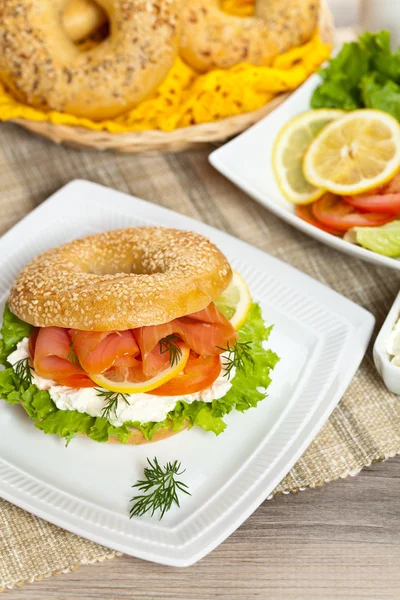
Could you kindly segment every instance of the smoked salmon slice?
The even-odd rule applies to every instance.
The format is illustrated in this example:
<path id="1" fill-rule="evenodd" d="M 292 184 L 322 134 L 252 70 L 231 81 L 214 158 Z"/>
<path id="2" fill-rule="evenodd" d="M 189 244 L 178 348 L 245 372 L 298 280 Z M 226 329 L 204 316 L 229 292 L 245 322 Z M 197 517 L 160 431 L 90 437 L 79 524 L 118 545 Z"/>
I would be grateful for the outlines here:
<path id="1" fill-rule="evenodd" d="M 154 376 L 163 368 L 167 368 L 170 362 L 170 353 L 162 350 L 160 346 L 160 340 L 175 333 L 177 329 L 175 325 L 176 321 L 171 322 L 157 326 L 152 326 L 142 327 L 134 330 L 134 334 L 140 350 L 143 364 L 143 373 L 149 378 Z"/>
<path id="2" fill-rule="evenodd" d="M 71 341 L 67 329 L 56 327 L 39 328 L 36 338 L 34 348 L 33 366 L 36 373 L 41 377 L 52 380 L 62 385 L 73 387 L 92 387 L 95 385 L 85 373 L 80 366 L 71 362 Z"/>
<path id="3" fill-rule="evenodd" d="M 29 340 L 29 353 L 31 357 L 33 357 L 35 352 L 36 342 L 38 334 L 40 330 L 40 328 L 35 327 L 31 333 Z"/>
<path id="4" fill-rule="evenodd" d="M 234 345 L 237 339 L 237 334 L 230 322 L 221 314 L 213 302 L 212 302 L 208 307 L 203 310 L 161 325 L 144 327 L 134 330 L 134 334 L 140 349 L 143 362 L 143 370 L 146 375 L 153 376 L 162 362 L 160 358 L 160 340 L 174 334 L 178 336 L 198 355 L 217 355 L 222 353 L 221 348 Z"/>
<path id="5" fill-rule="evenodd" d="M 97 374 L 102 373 L 114 365 L 118 359 L 128 356 L 134 358 L 139 355 L 139 347 L 131 330 L 110 332 L 92 332 L 77 330 L 70 330 L 70 334 L 76 354 L 80 364 L 85 372 Z"/>
<path id="6" fill-rule="evenodd" d="M 225 348 L 233 346 L 237 340 L 238 335 L 232 325 L 218 309 L 213 302 L 203 310 L 178 319 L 181 330 L 180 334 L 182 338 L 190 347 L 194 352 L 200 355 L 215 355 L 224 352 L 221 348 Z"/>
<path id="7" fill-rule="evenodd" d="M 237 333 L 229 321 L 220 312 L 212 302 L 208 307 L 200 311 L 161 325 L 143 327 L 133 330 L 105 332 L 93 332 L 74 329 L 69 330 L 57 327 L 35 329 L 30 342 L 31 353 L 34 353 L 34 368 L 39 376 L 73 387 L 86 387 L 95 385 L 86 374 L 102 374 L 113 368 L 116 372 L 130 370 L 138 381 L 153 377 L 170 366 L 171 354 L 168 348 L 168 337 L 173 335 L 172 340 L 175 347 L 185 344 L 198 356 L 219 356 L 227 346 L 233 346 L 237 339 Z"/>

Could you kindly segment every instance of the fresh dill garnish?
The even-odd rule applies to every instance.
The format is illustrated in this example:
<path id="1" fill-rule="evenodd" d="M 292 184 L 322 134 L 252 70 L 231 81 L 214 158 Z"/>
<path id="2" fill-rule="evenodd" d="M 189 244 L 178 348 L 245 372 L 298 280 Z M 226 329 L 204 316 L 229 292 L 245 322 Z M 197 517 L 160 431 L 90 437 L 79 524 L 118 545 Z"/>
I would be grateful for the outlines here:
<path id="1" fill-rule="evenodd" d="M 79 360 L 76 353 L 75 348 L 76 331 L 70 341 L 70 351 L 67 357 L 67 360 L 71 363 L 77 365 L 79 365 Z"/>
<path id="2" fill-rule="evenodd" d="M 117 392 L 110 391 L 98 388 L 94 388 L 97 393 L 97 396 L 102 397 L 106 401 L 106 405 L 102 410 L 102 415 L 105 419 L 109 420 L 113 412 L 116 418 L 117 416 L 116 411 L 118 404 L 119 399 L 123 400 L 126 404 L 130 404 L 129 403 L 125 394 Z"/>
<path id="3" fill-rule="evenodd" d="M 225 353 L 224 360 L 224 376 L 229 380 L 231 376 L 233 367 L 240 372 L 245 373 L 248 365 L 254 368 L 255 362 L 251 352 L 251 347 L 252 342 L 237 342 L 232 346 L 230 346 L 229 341 L 226 348 L 216 347 Z"/>
<path id="4" fill-rule="evenodd" d="M 29 362 L 31 358 L 27 357 L 22 359 L 15 363 L 13 367 L 16 375 L 18 377 L 20 384 L 25 387 L 29 387 L 32 383 L 32 375 L 30 366 Z"/>
<path id="5" fill-rule="evenodd" d="M 149 511 L 152 517 L 158 509 L 160 512 L 159 520 L 161 520 L 167 511 L 169 511 L 174 502 L 179 508 L 178 491 L 191 495 L 186 484 L 174 478 L 182 474 L 186 471 L 181 469 L 181 463 L 176 460 L 173 463 L 169 462 L 161 468 L 156 457 L 151 461 L 147 458 L 149 466 L 144 468 L 144 472 L 145 480 L 140 480 L 131 487 L 136 488 L 145 494 L 135 496 L 130 500 L 133 504 L 130 511 L 130 518 L 136 516 L 140 517 Z"/>
<path id="6" fill-rule="evenodd" d="M 168 352 L 171 366 L 175 366 L 179 361 L 182 355 L 182 351 L 179 344 L 182 340 L 177 336 L 174 333 L 163 338 L 159 340 L 160 350 L 161 355 Z"/>

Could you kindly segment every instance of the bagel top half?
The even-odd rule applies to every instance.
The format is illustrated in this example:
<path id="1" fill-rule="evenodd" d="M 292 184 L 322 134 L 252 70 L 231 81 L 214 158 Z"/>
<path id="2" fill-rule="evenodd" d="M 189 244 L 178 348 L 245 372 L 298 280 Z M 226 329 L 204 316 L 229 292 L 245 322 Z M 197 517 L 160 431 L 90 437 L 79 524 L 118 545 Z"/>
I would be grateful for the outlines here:
<path id="1" fill-rule="evenodd" d="M 48 251 L 38 256 L 22 270 L 12 286 L 9 301 L 10 310 L 22 320 L 38 327 L 56 326 L 91 331 L 125 330 L 145 326 L 161 324 L 203 309 L 226 289 L 232 277 L 232 272 L 226 257 L 206 238 L 196 233 L 158 227 L 141 227 L 115 230 L 79 239 Z"/>

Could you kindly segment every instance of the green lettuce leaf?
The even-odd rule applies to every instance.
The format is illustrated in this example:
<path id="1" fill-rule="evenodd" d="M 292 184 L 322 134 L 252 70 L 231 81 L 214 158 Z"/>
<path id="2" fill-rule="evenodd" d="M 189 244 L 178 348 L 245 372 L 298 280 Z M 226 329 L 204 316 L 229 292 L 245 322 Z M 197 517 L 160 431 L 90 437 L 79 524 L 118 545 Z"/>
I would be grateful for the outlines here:
<path id="1" fill-rule="evenodd" d="M 33 328 L 32 326 L 16 317 L 10 310 L 7 302 L 4 310 L 2 326 L 0 331 L 1 335 L 0 346 L 0 364 L 5 364 L 8 355 L 12 353 L 16 348 L 17 343 L 25 337 L 29 336 Z"/>
<path id="2" fill-rule="evenodd" d="M 320 74 L 323 80 L 322 84 L 315 90 L 311 100 L 311 106 L 314 108 L 321 108 L 325 107 L 338 108 L 345 110 L 353 110 L 361 106 L 361 97 L 360 84 L 362 79 L 370 70 L 370 57 L 369 52 L 365 51 L 360 42 L 351 42 L 344 45 L 341 51 L 334 57 L 329 60 L 327 67 L 321 70 Z"/>
<path id="3" fill-rule="evenodd" d="M 400 121 L 400 85 L 389 79 L 383 77 L 375 73 L 373 73 L 363 78 L 361 85 L 362 95 L 364 106 L 368 108 L 378 109 L 390 114 Z"/>
<path id="4" fill-rule="evenodd" d="M 0 397 L 12 404 L 21 404 L 27 414 L 34 422 L 36 427 L 45 433 L 60 435 L 68 443 L 77 435 L 84 435 L 98 442 L 104 442 L 115 436 L 122 444 L 127 442 L 132 428 L 137 428 L 142 432 L 147 440 L 151 440 L 157 430 L 165 428 L 180 431 L 186 426 L 191 427 L 196 426 L 219 435 L 226 427 L 223 417 L 234 409 L 244 411 L 257 405 L 266 395 L 259 389 L 266 390 L 271 381 L 270 373 L 279 360 L 274 352 L 263 349 L 263 341 L 268 339 L 271 329 L 265 326 L 259 305 L 253 303 L 246 322 L 240 331 L 240 342 L 251 342 L 251 353 L 255 364 L 254 369 L 248 369 L 246 373 L 237 372 L 232 381 L 232 387 L 224 397 L 211 403 L 196 401 L 190 404 L 180 400 L 164 421 L 143 423 L 135 422 L 127 422 L 121 427 L 115 427 L 102 417 L 97 418 L 77 411 L 63 411 L 57 408 L 47 391 L 41 391 L 34 385 L 24 386 L 11 367 L 0 372 Z M 30 330 L 19 325 L 15 329 L 12 337 L 13 343 L 9 351 L 14 350 L 17 343 L 29 334 Z M 13 320 L 8 308 L 7 320 Z"/>
<path id="5" fill-rule="evenodd" d="M 323 82 L 314 92 L 310 103 L 313 108 L 338 108 L 348 111 L 364 107 L 382 110 L 392 115 L 400 121 L 400 86 L 400 49 L 392 52 L 390 42 L 390 34 L 387 30 L 376 33 L 367 32 L 361 35 L 358 41 L 344 45 L 341 51 L 329 61 L 327 66 L 320 72 Z"/>
<path id="6" fill-rule="evenodd" d="M 355 234 L 356 242 L 365 248 L 385 256 L 395 258 L 400 257 L 400 219 L 379 227 L 357 227 L 352 230 Z"/>
<path id="7" fill-rule="evenodd" d="M 355 110 L 361 106 L 360 100 L 358 99 L 359 93 L 357 89 L 357 97 L 350 91 L 345 89 L 340 82 L 328 81 L 319 86 L 314 92 L 311 99 L 311 108 L 316 109 L 324 108 L 341 109 L 347 111 Z"/>
<path id="8" fill-rule="evenodd" d="M 374 71 L 383 76 L 396 82 L 400 83 L 400 48 L 392 53 L 390 34 L 387 30 L 376 33 L 366 32 L 359 37 L 361 47 L 365 53 L 369 56 L 370 70 Z"/>
<path id="9" fill-rule="evenodd" d="M 130 434 L 130 428 L 125 424 L 121 427 L 113 427 L 106 419 L 99 417 L 92 417 L 88 414 L 75 411 L 62 411 L 57 408 L 47 391 L 39 390 L 34 384 L 25 389 L 19 382 L 14 370 L 10 367 L 0 372 L 0 396 L 11 404 L 20 404 L 24 409 L 29 417 L 34 421 L 37 428 L 48 434 L 57 434 L 69 441 L 77 435 L 85 435 L 94 440 L 100 442 L 108 441 L 110 437 L 117 437 L 122 443 L 126 443 Z"/>

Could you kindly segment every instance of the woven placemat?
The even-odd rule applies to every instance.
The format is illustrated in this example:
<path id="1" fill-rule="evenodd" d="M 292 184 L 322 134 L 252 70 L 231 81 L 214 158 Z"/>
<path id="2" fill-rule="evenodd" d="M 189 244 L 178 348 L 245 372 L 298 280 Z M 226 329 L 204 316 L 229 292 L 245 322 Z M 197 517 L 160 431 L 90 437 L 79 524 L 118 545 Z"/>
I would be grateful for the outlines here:
<path id="1" fill-rule="evenodd" d="M 400 273 L 355 260 L 318 243 L 292 228 L 252 201 L 222 177 L 208 164 L 206 151 L 147 157 L 140 155 L 128 156 L 56 147 L 10 124 L 0 126 L 0 231 L 5 231 L 62 185 L 75 178 L 85 178 L 138 196 L 201 220 L 226 231 L 286 261 L 348 297 L 374 313 L 380 326 L 399 289 Z M 358 472 L 362 467 L 400 453 L 400 402 L 385 389 L 376 373 L 370 350 L 345 396 L 319 435 L 289 474 L 276 489 L 276 493 L 287 493 L 310 487 Z M 114 557 L 114 552 L 59 529 L 5 502 L 0 500 L 0 588 L 5 589 L 19 584 L 70 570 L 77 566 Z"/>

